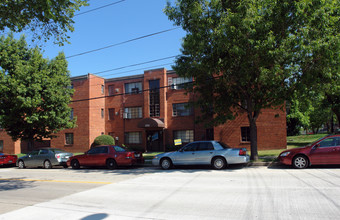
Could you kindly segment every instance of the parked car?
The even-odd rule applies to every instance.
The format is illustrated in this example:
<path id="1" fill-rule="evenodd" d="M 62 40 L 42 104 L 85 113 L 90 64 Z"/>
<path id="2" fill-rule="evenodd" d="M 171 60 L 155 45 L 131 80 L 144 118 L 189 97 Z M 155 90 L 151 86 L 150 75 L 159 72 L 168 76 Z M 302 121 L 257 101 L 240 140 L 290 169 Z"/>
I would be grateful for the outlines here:
<path id="1" fill-rule="evenodd" d="M 289 165 L 293 166 L 294 168 L 301 169 L 306 168 L 312 165 L 325 165 L 340 164 L 340 135 L 329 135 L 322 138 L 306 146 L 301 148 L 297 148 L 286 150 L 280 153 L 278 159 L 282 164 Z"/>
<path id="2" fill-rule="evenodd" d="M 72 156 L 73 156 L 73 154 L 60 149 L 52 148 L 46 148 L 44 149 L 40 149 L 34 150 L 30 152 L 25 156 L 19 158 L 17 162 L 17 165 L 20 169 L 28 167 L 43 167 L 47 169 L 53 168 L 51 167 L 53 166 L 62 166 L 67 169 L 67 165 L 66 163 L 68 158 Z"/>
<path id="3" fill-rule="evenodd" d="M 77 169 L 81 166 L 85 166 L 89 167 L 94 166 L 105 166 L 109 169 L 114 169 L 118 166 L 131 166 L 137 164 L 144 164 L 144 159 L 142 153 L 138 152 L 129 151 L 123 147 L 117 146 L 97 146 L 92 148 L 86 152 L 82 155 L 71 156 L 67 162 L 67 165 L 72 167 L 73 169 Z"/>
<path id="4" fill-rule="evenodd" d="M 159 166 L 163 169 L 169 169 L 177 165 L 210 165 L 214 168 L 219 170 L 225 168 L 229 164 L 241 164 L 249 162 L 249 155 L 247 155 L 246 148 L 232 148 L 221 142 L 215 141 L 198 141 L 187 144 L 179 150 L 175 152 L 164 153 L 157 155 L 153 158 L 152 163 L 155 166 Z"/>
<path id="5" fill-rule="evenodd" d="M 0 153 L 0 166 L 7 166 L 5 165 L 9 166 L 16 165 L 17 157 L 16 155 L 7 155 L 3 153 Z"/>

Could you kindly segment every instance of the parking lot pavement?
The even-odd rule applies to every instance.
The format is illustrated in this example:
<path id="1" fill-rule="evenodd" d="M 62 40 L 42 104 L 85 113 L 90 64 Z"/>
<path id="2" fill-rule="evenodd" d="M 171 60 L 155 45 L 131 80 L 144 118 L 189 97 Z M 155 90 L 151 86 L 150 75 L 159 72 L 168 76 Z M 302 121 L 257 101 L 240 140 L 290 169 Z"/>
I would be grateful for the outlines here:
<path id="1" fill-rule="evenodd" d="M 237 167 L 220 171 L 208 169 L 177 169 L 166 171 L 158 169 L 152 169 L 137 177 L 91 189 L 60 198 L 26 207 L 18 210 L 1 215 L 0 219 L 286 219 L 338 219 L 340 212 L 340 168 L 315 168 L 303 170 L 298 170 L 287 168 L 250 167 L 242 168 Z"/>

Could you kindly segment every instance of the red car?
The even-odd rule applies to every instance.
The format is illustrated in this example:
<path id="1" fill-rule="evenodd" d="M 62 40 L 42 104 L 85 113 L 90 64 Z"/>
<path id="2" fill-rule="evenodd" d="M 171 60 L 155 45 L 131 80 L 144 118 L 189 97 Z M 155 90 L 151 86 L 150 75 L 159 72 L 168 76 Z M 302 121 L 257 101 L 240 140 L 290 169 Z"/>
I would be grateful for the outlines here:
<path id="1" fill-rule="evenodd" d="M 17 161 L 17 156 L 15 155 L 6 155 L 2 153 L 0 153 L 0 166 L 8 165 L 13 166 L 11 165 L 15 166 Z"/>
<path id="2" fill-rule="evenodd" d="M 105 166 L 109 169 L 114 169 L 118 166 L 131 166 L 137 164 L 144 164 L 144 159 L 141 153 L 128 151 L 124 148 L 117 146 L 98 146 L 93 148 L 92 148 L 86 152 L 82 155 L 73 156 L 68 159 L 67 165 L 72 167 L 73 169 L 77 169 L 81 166 Z"/>
<path id="3" fill-rule="evenodd" d="M 297 148 L 291 149 L 284 151 L 280 154 L 278 158 L 281 163 L 287 165 L 291 165 L 295 168 L 300 169 L 306 168 L 312 165 L 327 165 L 340 164 L 340 134 L 336 135 L 329 135 L 318 140 L 302 148 Z"/>

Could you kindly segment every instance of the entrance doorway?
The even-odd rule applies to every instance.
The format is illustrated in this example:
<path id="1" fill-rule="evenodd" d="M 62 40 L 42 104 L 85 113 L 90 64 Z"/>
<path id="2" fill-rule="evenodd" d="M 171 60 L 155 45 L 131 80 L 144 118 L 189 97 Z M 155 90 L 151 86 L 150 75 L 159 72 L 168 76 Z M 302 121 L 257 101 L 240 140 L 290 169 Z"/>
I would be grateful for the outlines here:
<path id="1" fill-rule="evenodd" d="M 149 130 L 151 131 L 146 131 L 146 135 L 147 141 L 146 139 L 147 147 L 147 152 L 159 152 L 164 150 L 163 147 L 163 131 L 157 130 Z"/>

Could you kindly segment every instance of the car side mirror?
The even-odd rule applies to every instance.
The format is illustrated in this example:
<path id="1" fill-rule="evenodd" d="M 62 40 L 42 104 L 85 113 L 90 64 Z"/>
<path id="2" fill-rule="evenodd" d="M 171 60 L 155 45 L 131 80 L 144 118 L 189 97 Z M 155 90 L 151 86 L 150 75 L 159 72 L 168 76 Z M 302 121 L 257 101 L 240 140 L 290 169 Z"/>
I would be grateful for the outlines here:
<path id="1" fill-rule="evenodd" d="M 315 149 L 320 147 L 320 144 L 316 144 L 316 146 L 315 144 L 313 148 Z"/>

